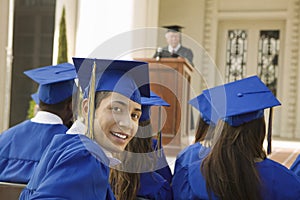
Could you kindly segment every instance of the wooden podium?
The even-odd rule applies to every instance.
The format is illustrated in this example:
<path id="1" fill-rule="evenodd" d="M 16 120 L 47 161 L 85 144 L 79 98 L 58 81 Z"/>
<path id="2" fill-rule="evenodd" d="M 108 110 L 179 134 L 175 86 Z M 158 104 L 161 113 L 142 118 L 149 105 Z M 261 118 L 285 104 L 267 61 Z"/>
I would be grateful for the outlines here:
<path id="1" fill-rule="evenodd" d="M 143 61 L 149 63 L 150 83 L 151 90 L 161 97 L 170 104 L 170 107 L 162 107 L 162 141 L 164 145 L 172 145 L 177 146 L 186 143 L 182 138 L 189 133 L 191 121 L 191 106 L 187 103 L 190 99 L 191 87 L 190 88 L 191 80 L 191 74 L 194 69 L 184 58 L 162 58 L 158 61 L 153 58 L 135 58 L 135 60 Z M 159 108 L 152 105 L 151 112 L 151 120 L 153 127 L 153 131 L 157 132 L 159 126 L 158 119 Z"/>

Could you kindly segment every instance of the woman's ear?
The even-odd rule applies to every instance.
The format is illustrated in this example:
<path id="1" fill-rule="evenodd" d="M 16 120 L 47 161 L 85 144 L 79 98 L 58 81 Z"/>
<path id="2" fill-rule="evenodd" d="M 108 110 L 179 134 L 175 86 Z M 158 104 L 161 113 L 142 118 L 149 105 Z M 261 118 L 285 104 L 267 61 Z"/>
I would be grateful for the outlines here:
<path id="1" fill-rule="evenodd" d="M 88 98 L 85 98 L 82 102 L 82 117 L 83 115 L 85 119 L 86 118 L 88 113 Z"/>

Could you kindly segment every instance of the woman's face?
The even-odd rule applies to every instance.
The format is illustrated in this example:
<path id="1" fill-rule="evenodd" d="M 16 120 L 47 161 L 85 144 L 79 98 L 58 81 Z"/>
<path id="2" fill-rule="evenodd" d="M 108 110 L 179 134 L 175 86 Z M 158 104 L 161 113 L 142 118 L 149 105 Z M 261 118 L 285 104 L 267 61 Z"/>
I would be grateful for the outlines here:
<path id="1" fill-rule="evenodd" d="M 137 131 L 139 119 L 141 115 L 141 105 L 118 93 L 113 92 L 102 100 L 99 106 L 95 109 L 94 128 L 94 133 L 97 143 L 106 149 L 112 152 L 119 152 L 124 150 L 126 146 L 129 142 L 135 135 Z"/>

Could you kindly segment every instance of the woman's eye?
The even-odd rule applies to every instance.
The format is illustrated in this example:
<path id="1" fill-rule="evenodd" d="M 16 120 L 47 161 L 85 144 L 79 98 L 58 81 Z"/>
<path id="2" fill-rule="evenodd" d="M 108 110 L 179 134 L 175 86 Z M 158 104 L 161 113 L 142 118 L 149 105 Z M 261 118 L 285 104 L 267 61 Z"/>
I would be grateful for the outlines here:
<path id="1" fill-rule="evenodd" d="M 112 110 L 115 112 L 121 112 L 121 108 L 117 107 L 112 107 Z"/>
<path id="2" fill-rule="evenodd" d="M 141 115 L 139 114 L 132 114 L 132 118 L 135 120 L 139 120 Z"/>

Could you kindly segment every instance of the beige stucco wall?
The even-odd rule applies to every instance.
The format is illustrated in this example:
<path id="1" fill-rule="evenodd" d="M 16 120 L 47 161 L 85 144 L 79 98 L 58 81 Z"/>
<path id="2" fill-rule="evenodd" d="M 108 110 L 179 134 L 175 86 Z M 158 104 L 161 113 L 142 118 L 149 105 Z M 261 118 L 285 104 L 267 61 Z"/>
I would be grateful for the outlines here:
<path id="1" fill-rule="evenodd" d="M 184 1 L 180 0 L 160 0 L 159 9 L 159 21 L 158 26 L 171 25 L 180 25 L 184 26 L 183 33 L 188 35 L 201 44 L 203 37 L 203 32 L 204 12 L 205 0 L 188 0 Z"/>

